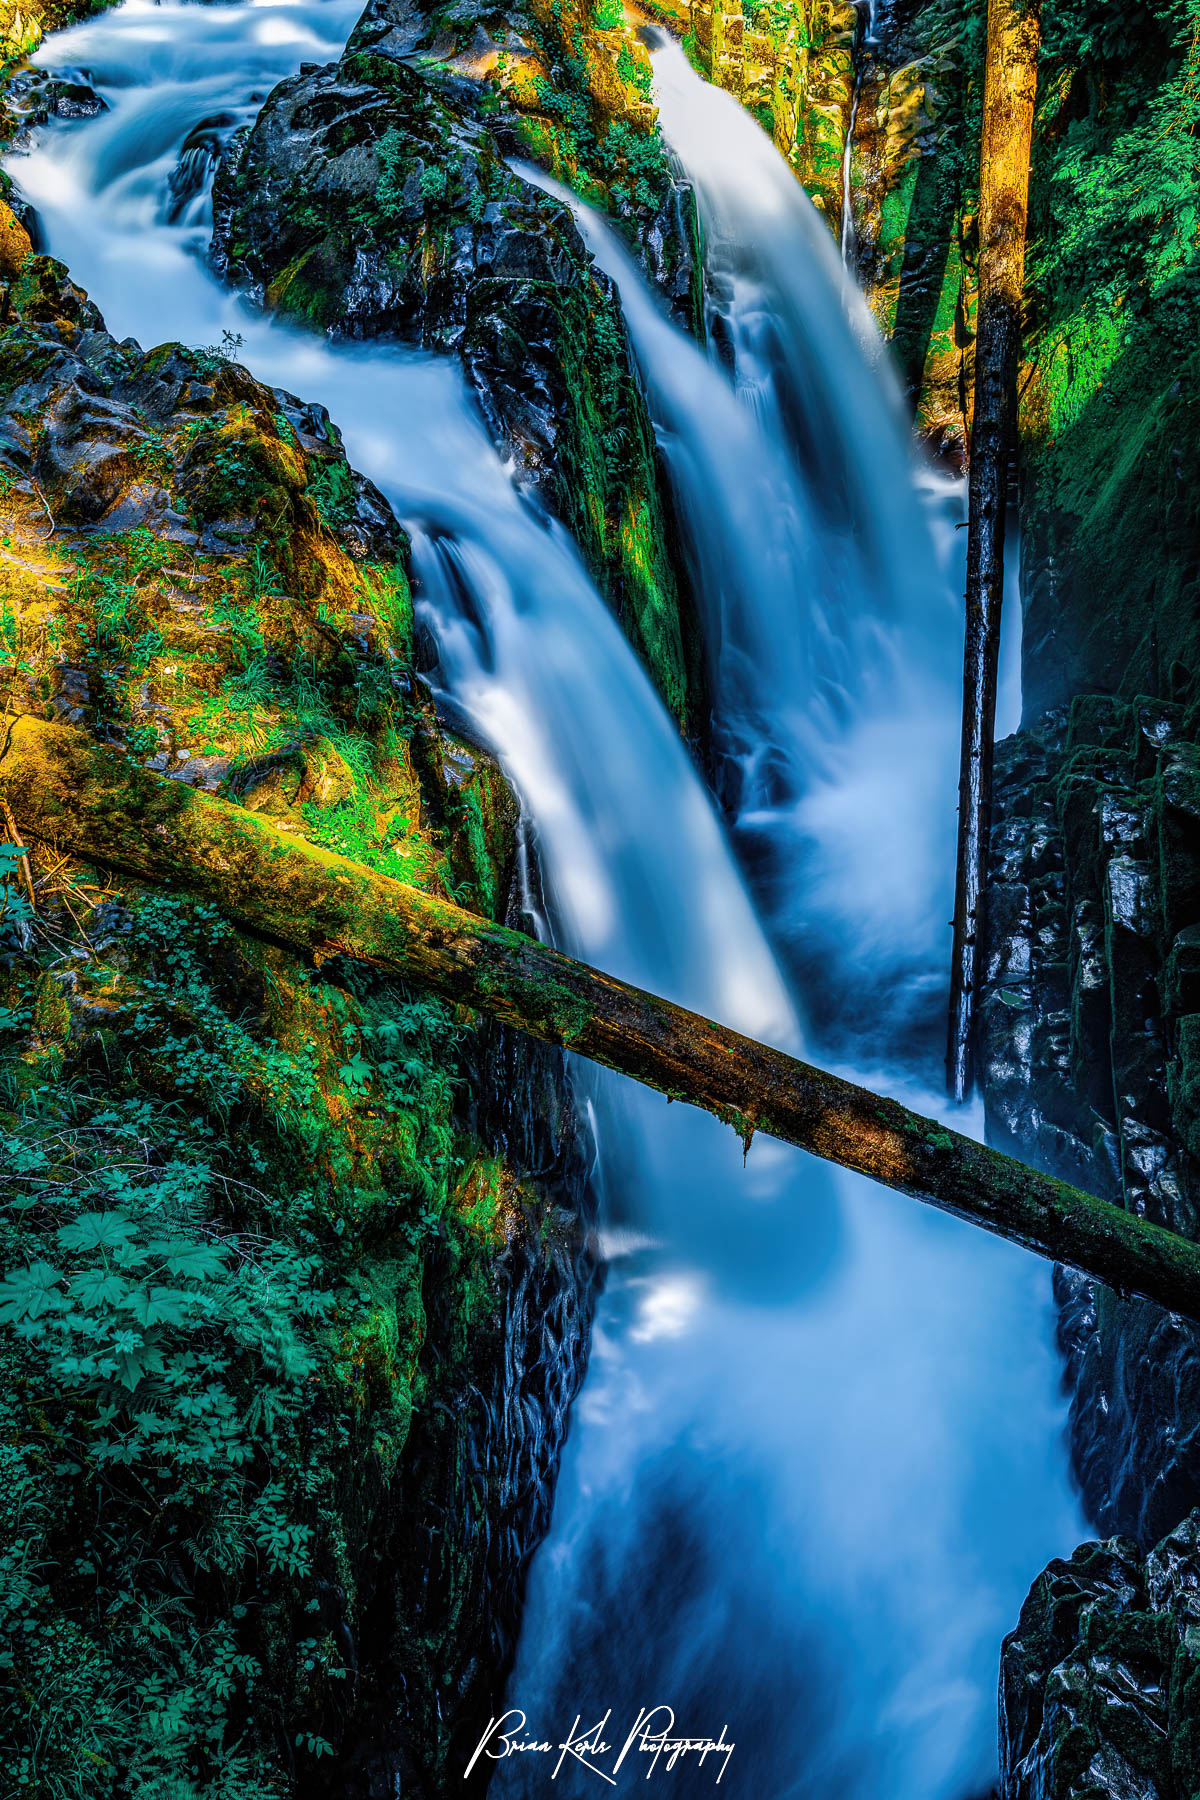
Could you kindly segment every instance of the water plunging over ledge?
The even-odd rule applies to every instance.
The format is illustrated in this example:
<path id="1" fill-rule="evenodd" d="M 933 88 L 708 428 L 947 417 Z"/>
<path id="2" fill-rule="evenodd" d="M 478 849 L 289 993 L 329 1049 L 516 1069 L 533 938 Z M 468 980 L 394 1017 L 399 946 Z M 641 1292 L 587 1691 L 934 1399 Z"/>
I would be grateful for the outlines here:
<path id="1" fill-rule="evenodd" d="M 728 1730 L 738 1745 L 723 1791 L 840 1800 L 959 1800 L 992 1779 L 997 1648 L 1033 1573 L 1079 1535 L 1066 1483 L 1046 1269 L 1014 1249 L 759 1139 L 748 1155 L 709 1118 L 591 1075 L 599 1124 L 612 1269 L 596 1320 L 592 1366 L 574 1417 L 550 1537 L 535 1561 L 512 1695 L 539 1735 L 666 1701 L 686 1731 Z M 86 66 L 111 109 L 94 121 L 49 129 L 10 171 L 39 209 L 49 243 L 121 333 L 209 344 L 235 329 L 253 373 L 330 407 L 352 461 L 383 488 L 410 529 L 423 610 L 438 641 L 443 690 L 501 756 L 531 819 L 557 937 L 577 954 L 788 1048 L 799 1043 L 800 1021 L 729 845 L 673 726 L 562 531 L 518 496 L 450 366 L 383 348 L 351 352 L 268 325 L 215 285 L 199 259 L 208 226 L 203 192 L 178 211 L 167 188 L 188 131 L 214 114 L 246 119 L 267 87 L 305 60 L 336 55 L 358 9 L 344 0 L 237 0 L 222 6 L 128 4 L 48 42 L 37 61 Z M 725 95 L 719 133 L 669 51 L 657 63 L 665 121 L 705 207 L 716 333 L 734 368 L 734 382 L 669 329 L 657 340 L 633 285 L 625 297 L 662 435 L 676 433 L 675 479 L 698 567 L 708 558 L 710 651 L 728 682 L 717 720 L 728 810 L 776 940 L 843 929 L 842 965 L 865 997 L 894 983 L 899 939 L 940 942 L 943 901 L 923 853 L 867 800 L 929 793 L 927 711 L 957 650 L 955 610 L 927 546 L 919 568 L 895 565 L 914 511 L 901 430 L 867 428 L 892 408 L 867 321 L 836 285 L 832 309 L 808 278 L 838 254 L 766 140 Z M 748 455 L 732 468 L 700 420 L 665 404 L 682 358 Z M 493 1789 L 504 1796 L 543 1792 L 547 1772 L 501 1765 Z M 596 1777 L 574 1767 L 553 1791 L 590 1794 Z M 675 1792 L 708 1792 L 713 1775 L 674 1772 Z M 824 829 L 793 824 L 820 794 Z M 883 1051 L 867 1036 L 856 1047 L 864 1066 Z M 891 904 L 903 918 L 866 929 Z M 705 500 L 720 530 L 699 531 Z"/>

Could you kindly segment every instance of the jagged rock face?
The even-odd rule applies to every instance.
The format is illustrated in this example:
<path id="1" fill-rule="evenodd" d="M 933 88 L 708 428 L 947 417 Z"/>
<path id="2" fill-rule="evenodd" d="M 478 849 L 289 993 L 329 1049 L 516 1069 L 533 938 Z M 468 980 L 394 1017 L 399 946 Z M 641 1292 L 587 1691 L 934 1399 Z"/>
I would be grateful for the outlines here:
<path id="1" fill-rule="evenodd" d="M 306 70 L 275 90 L 250 131 L 236 140 L 215 184 L 213 257 L 220 272 L 253 285 L 266 304 L 339 337 L 391 336 L 459 356 L 492 431 L 574 535 L 677 717 L 696 717 L 701 677 L 698 639 L 682 622 L 651 428 L 612 288 L 590 263 L 568 211 L 511 173 L 490 130 L 456 101 L 464 85 L 479 103 L 479 84 L 433 83 L 397 57 L 351 47 L 338 65 Z M 408 44 L 411 35 L 371 19 L 365 35 L 383 45 Z"/>
<path id="2" fill-rule="evenodd" d="M 348 338 L 394 335 L 461 356 L 486 409 L 531 475 L 553 470 L 569 411 L 562 381 L 564 363 L 562 303 L 576 281 L 588 281 L 588 263 L 568 211 L 510 173 L 489 133 L 456 111 L 402 61 L 355 52 L 341 63 L 296 77 L 279 87 L 217 180 L 213 258 L 219 272 L 248 280 L 276 309 Z"/>
<path id="3" fill-rule="evenodd" d="M 999 746 L 981 1035 L 989 1140 L 1192 1237 L 1197 1233 L 1197 1026 L 1200 1022 L 1200 819 L 1196 717 L 1163 702 L 1082 699 Z M 1126 1299 L 1071 1271 L 1058 1269 L 1054 1280 L 1071 1403 L 1069 1444 L 1087 1515 L 1112 1542 L 1083 1546 L 1069 1563 L 1054 1563 L 1035 1585 L 1001 1664 L 1002 1759 L 1007 1800 L 1072 1800 L 1099 1794 L 1136 1800 L 1193 1791 L 1196 1780 L 1196 1595 L 1199 1578 L 1196 1513 L 1143 1563 L 1143 1548 L 1168 1534 L 1200 1499 L 1200 1328 L 1144 1302 Z"/>
<path id="4" fill-rule="evenodd" d="M 1194 718 L 1164 703 L 1086 699 L 999 746 L 990 880 L 986 988 L 981 1009 L 983 1072 L 990 1141 L 1190 1236 L 1197 1233 L 1197 1078 L 1200 881 L 1200 791 Z M 1061 1333 L 1073 1395 L 1070 1444 L 1087 1511 L 1100 1528 L 1152 1544 L 1200 1499 L 1200 1331 L 1140 1301 L 1125 1301 L 1073 1273 L 1060 1272 Z"/>
<path id="5" fill-rule="evenodd" d="M 1165 140 L 1134 135 L 1147 116 L 1173 117 L 1192 75 L 1167 22 L 1138 4 L 1121 15 L 1121 33 L 1081 43 L 1071 13 L 1043 6 L 1039 92 L 1054 98 L 1041 110 L 1033 154 L 1025 332 L 1031 356 L 1020 383 L 1023 652 L 1025 710 L 1038 722 L 1000 753 L 986 1022 L 989 1123 L 1002 1142 L 1031 1145 L 1041 1160 L 1194 1237 L 1198 1229 L 1197 1047 L 1200 1038 L 1200 641 L 1195 595 L 1200 553 L 1196 468 L 1195 244 L 1185 228 L 1171 257 L 1161 255 L 1192 195 L 1176 183 Z M 1177 1524 L 1200 1496 L 1200 1334 L 1194 1326 L 1060 1272 L 1057 1282 L 1072 1398 L 1071 1446 L 1088 1513 L 1102 1532 L 1126 1532 L 1144 1549 Z M 1049 1757 L 1014 1792 L 1052 1796 L 1079 1791 Z M 1196 1778 L 1159 1767 L 1123 1792 L 1192 1793 Z M 1162 1733 L 1161 1701 L 1130 1691 L 1130 1726 Z M 1104 1656 L 1080 1650 L 1098 1692 L 1107 1682 Z"/>
<path id="6" fill-rule="evenodd" d="M 91 118 L 106 110 L 106 104 L 94 90 L 84 71 L 60 71 L 55 73 L 30 67 L 13 76 L 5 85 L 4 98 L 12 117 L 15 129 L 8 142 L 19 148 L 35 128 L 47 124 L 51 119 L 72 120 Z"/>
<path id="7" fill-rule="evenodd" d="M 1200 1778 L 1200 1514 L 1194 1513 L 1146 1556 L 1124 1537 L 1080 1547 L 1069 1561 L 1055 1561 L 1037 1580 L 1003 1649 L 1000 1688 L 1001 1756 L 1004 1800 L 1170 1800 L 1195 1791 Z"/>
<path id="8" fill-rule="evenodd" d="M 30 1102 L 21 1115 L 0 1098 L 6 1194 L 14 1143 L 38 1170 L 39 1198 L 1 1215 L 0 1271 L 67 1256 L 53 1235 L 104 1179 L 104 1124 L 137 1110 L 145 1182 L 199 1162 L 198 1219 L 219 1262 L 253 1236 L 258 1257 L 295 1255 L 295 1211 L 329 1300 L 290 1321 L 307 1358 L 295 1392 L 251 1338 L 223 1358 L 238 1321 L 155 1327 L 152 1351 L 187 1389 L 197 1355 L 211 1373 L 188 1419 L 221 1400 L 227 1436 L 182 1464 L 172 1439 L 146 1458 L 127 1448 L 96 1477 L 95 1381 L 48 1370 L 44 1345 L 0 1328 L 5 1479 L 5 1533 L 36 1570 L 17 1658 L 20 1724 L 1 1695 L 6 1739 L 28 1743 L 34 1781 L 90 1780 L 97 1766 L 164 1784 L 236 1741 L 244 1793 L 361 1796 L 462 1791 L 460 1741 L 472 1742 L 497 1703 L 528 1557 L 545 1529 L 568 1406 L 584 1370 L 594 1269 L 585 1163 L 562 1057 L 494 1027 L 470 1028 L 353 968 L 312 968 L 161 895 L 32 846 L 36 908 L 0 954 L 5 1064 Z M 180 780 L 273 815 L 280 825 L 520 926 L 516 803 L 493 759 L 443 730 L 413 671 L 405 537 L 380 494 L 350 469 L 325 411 L 261 384 L 222 354 L 117 343 L 61 265 L 35 257 L 13 216 L 0 207 L 0 479 L 5 597 L 0 663 L 9 710 L 58 717 Z M 295 1563 L 266 1562 L 228 1522 L 267 1504 L 309 1548 Z M 137 1695 L 166 1672 L 182 1708 L 175 1738 L 156 1738 Z M 122 1229 L 134 1247 L 163 1233 L 156 1200 L 142 1219 L 137 1173 L 122 1191 Z M 60 1572 L 62 1520 L 71 1520 L 71 1556 L 87 1556 L 96 1488 L 102 1489 L 92 1585 Z M 147 1421 L 160 1401 L 152 1363 L 109 1401 Z M 79 1458 L 47 1473 L 39 1446 L 46 1428 L 79 1440 Z M 101 1151 L 94 1178 L 66 1108 L 76 1094 Z M 149 1503 L 170 1565 L 137 1547 Z M 141 1604 L 163 1623 L 155 1638 L 130 1622 Z M 221 1696 L 214 1715 L 192 1706 L 200 1692 Z M 222 1543 L 219 1580 L 201 1545 Z"/>

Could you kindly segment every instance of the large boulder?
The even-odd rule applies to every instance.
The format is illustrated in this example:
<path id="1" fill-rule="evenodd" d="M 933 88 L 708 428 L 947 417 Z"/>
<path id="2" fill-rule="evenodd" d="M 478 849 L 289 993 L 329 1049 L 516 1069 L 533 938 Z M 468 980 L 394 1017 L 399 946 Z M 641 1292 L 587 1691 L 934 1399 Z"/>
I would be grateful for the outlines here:
<path id="1" fill-rule="evenodd" d="M 1069 1560 L 1054 1561 L 1036 1581 L 1002 1653 L 1000 1688 L 1001 1789 L 1006 1800 L 1170 1800 L 1195 1793 L 1200 1779 L 1200 1515 L 1193 1514 L 1145 1558 L 1131 1541 L 1119 1538 L 1081 1546 Z"/>
<path id="2" fill-rule="evenodd" d="M 681 620 L 652 430 L 611 283 L 592 266 L 568 209 L 512 172 L 490 127 L 464 106 L 459 79 L 433 79 L 390 51 L 411 41 L 394 26 L 387 52 L 351 47 L 338 64 L 308 68 L 275 89 L 252 127 L 235 138 L 215 183 L 213 257 L 220 273 L 248 285 L 264 304 L 339 338 L 391 337 L 457 356 L 496 440 L 570 530 L 676 715 L 689 722 L 698 711 L 699 649 Z"/>

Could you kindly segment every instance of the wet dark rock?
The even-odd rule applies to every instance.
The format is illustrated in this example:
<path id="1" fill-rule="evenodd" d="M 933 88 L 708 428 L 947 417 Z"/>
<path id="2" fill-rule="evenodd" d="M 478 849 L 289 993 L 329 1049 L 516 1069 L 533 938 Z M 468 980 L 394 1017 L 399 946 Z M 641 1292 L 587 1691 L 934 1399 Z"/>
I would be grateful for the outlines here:
<path id="1" fill-rule="evenodd" d="M 1036 1581 L 1002 1653 L 1000 1689 L 1000 1745 L 1004 1800 L 1169 1800 L 1194 1793 L 1200 1778 L 1200 1514 L 1193 1513 L 1146 1556 L 1132 1540 L 1119 1537 L 1081 1547 L 1069 1560 L 1055 1561 Z"/>
<path id="2" fill-rule="evenodd" d="M 5 85 L 5 101 L 14 121 L 14 128 L 9 139 L 10 147 L 21 148 L 28 144 L 31 132 L 53 120 L 68 121 L 92 118 L 107 110 L 107 104 L 91 85 L 86 71 L 74 70 L 54 72 L 39 68 L 27 68 L 13 75 Z"/>
<path id="3" fill-rule="evenodd" d="M 214 259 L 219 270 L 246 278 L 277 307 L 349 338 L 393 334 L 461 356 L 486 410 L 535 478 L 553 462 L 568 408 L 556 363 L 563 360 L 557 311 L 589 266 L 568 211 L 513 176 L 484 130 L 459 116 L 405 64 L 360 56 L 282 85 L 218 180 Z"/>
<path id="4" fill-rule="evenodd" d="M 213 114 L 195 126 L 185 139 L 169 182 L 171 198 L 168 216 L 173 223 L 182 216 L 189 203 L 203 193 L 220 160 L 222 153 L 236 123 L 233 114 Z"/>
<path id="5" fill-rule="evenodd" d="M 1194 1238 L 1200 1234 L 1195 1096 L 1200 918 L 1195 714 L 1171 703 L 1085 695 L 998 746 L 981 1039 L 989 1138 L 1002 1148 Z M 1172 1800 L 1197 1788 L 1200 1551 L 1200 1327 L 1059 1268 L 1054 1285 L 1071 1402 L 1069 1444 L 1086 1514 L 1108 1542 L 1087 1545 L 1040 1577 L 1003 1652 L 1001 1742 L 1005 1800 Z"/>
<path id="6" fill-rule="evenodd" d="M 980 1013 L 989 1136 L 997 1145 L 1188 1235 L 1197 1236 L 1200 1195 L 1194 1151 L 1196 957 L 1189 937 L 1200 915 L 1193 806 L 1194 725 L 1181 710 L 1149 699 L 1124 703 L 1106 696 L 1083 698 L 999 746 L 984 996 Z M 1151 1544 L 1200 1501 L 1200 1329 L 1138 1301 L 1111 1294 L 1072 1272 L 1059 1274 L 1060 1332 L 1072 1386 L 1071 1450 L 1088 1515 L 1100 1530 Z"/>

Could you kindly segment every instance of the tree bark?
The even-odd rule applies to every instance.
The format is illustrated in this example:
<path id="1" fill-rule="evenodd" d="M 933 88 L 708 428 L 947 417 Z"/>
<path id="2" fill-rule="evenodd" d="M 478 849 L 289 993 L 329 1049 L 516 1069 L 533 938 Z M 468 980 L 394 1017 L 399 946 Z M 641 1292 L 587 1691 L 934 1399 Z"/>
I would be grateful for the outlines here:
<path id="1" fill-rule="evenodd" d="M 673 1098 L 702 1107 L 733 1127 L 747 1145 L 756 1130 L 781 1139 L 1176 1311 L 1200 1320 L 1200 1246 L 1105 1201 L 1076 1190 L 884 1098 L 605 974 L 524 936 L 308 843 L 259 816 L 142 769 L 72 729 L 24 717 L 14 723 L 0 766 L 0 786 L 26 838 L 65 849 L 94 864 L 189 893 L 270 941 L 327 959 L 339 955 L 357 959 L 623 1073 Z"/>
<path id="2" fill-rule="evenodd" d="M 1014 435 L 1030 158 L 1040 32 L 1038 0 L 989 0 L 980 174 L 979 287 L 970 465 L 963 701 L 956 887 L 947 1066 L 949 1092 L 958 1101 L 966 1099 L 974 1083 L 976 1006 L 980 987 L 987 858 L 991 811 L 995 708 L 1004 571 L 1004 534 L 1008 467 Z"/>

